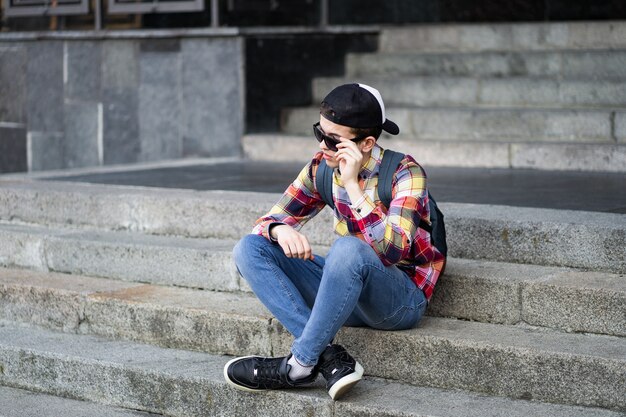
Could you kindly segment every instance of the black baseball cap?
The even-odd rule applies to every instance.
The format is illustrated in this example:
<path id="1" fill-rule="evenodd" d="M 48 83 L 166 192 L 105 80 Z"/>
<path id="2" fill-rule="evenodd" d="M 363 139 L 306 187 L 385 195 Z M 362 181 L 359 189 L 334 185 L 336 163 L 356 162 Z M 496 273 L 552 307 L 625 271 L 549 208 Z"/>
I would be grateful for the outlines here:
<path id="1" fill-rule="evenodd" d="M 382 98 L 378 90 L 368 85 L 356 83 L 351 83 L 338 86 L 331 91 L 322 101 L 322 110 L 320 113 L 323 117 L 334 123 L 350 127 L 359 128 L 363 128 L 382 127 L 383 130 L 393 135 L 399 134 L 399 128 L 395 123 L 390 120 L 386 119 L 385 108 Z"/>

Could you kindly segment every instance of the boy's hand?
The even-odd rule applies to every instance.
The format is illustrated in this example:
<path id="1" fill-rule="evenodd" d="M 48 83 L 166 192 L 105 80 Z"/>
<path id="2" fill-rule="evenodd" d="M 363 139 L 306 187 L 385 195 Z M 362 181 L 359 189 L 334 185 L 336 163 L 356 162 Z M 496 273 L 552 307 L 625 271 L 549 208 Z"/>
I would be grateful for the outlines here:
<path id="1" fill-rule="evenodd" d="M 339 161 L 339 166 L 341 173 L 341 179 L 352 203 L 359 201 L 363 195 L 363 190 L 360 188 L 358 175 L 361 169 L 363 162 L 363 154 L 357 144 L 346 139 L 341 141 L 337 146 L 338 150 L 334 157 Z"/>
<path id="2" fill-rule="evenodd" d="M 311 247 L 306 236 L 300 233 L 290 226 L 283 224 L 272 227 L 270 232 L 272 235 L 278 242 L 287 257 L 308 260 L 313 260 L 314 258 Z"/>
<path id="3" fill-rule="evenodd" d="M 338 151 L 336 152 L 335 157 L 339 162 L 339 168 L 341 173 L 341 177 L 344 184 L 352 182 L 358 182 L 358 177 L 363 161 L 363 155 L 357 144 L 349 140 L 345 139 L 337 144 Z"/>

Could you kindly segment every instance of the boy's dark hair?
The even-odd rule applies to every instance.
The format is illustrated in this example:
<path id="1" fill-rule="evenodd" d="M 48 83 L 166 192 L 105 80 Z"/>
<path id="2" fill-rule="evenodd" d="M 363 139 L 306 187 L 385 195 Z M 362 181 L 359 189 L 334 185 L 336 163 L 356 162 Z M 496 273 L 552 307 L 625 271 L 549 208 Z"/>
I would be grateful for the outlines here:
<path id="1" fill-rule="evenodd" d="M 380 136 L 382 132 L 382 127 L 362 128 L 356 128 L 350 127 L 351 131 L 355 136 L 356 137 L 364 137 L 373 136 L 377 141 Z"/>
<path id="2" fill-rule="evenodd" d="M 373 136 L 377 140 L 380 136 L 382 132 L 382 126 L 377 127 L 359 128 L 354 127 L 350 127 L 351 132 L 357 137 L 364 137 Z M 320 108 L 320 114 L 329 120 L 333 121 L 332 120 L 335 116 L 334 112 L 327 102 L 322 102 Z"/>

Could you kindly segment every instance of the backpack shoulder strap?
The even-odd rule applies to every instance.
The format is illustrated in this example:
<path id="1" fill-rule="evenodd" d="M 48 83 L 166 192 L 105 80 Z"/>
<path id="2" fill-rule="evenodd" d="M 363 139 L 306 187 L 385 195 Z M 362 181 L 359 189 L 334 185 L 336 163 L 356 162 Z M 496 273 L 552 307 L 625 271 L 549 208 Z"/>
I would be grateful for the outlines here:
<path id="1" fill-rule="evenodd" d="M 438 208 L 436 202 L 432 196 L 431 195 L 429 190 L 428 192 L 430 216 L 431 223 L 432 222 L 433 222 L 434 217 L 438 212 Z M 433 226 L 422 219 L 420 219 L 419 227 L 427 231 L 427 232 L 432 234 L 433 230 Z"/>
<path id="2" fill-rule="evenodd" d="M 379 175 L 379 180 L 378 191 L 381 202 L 388 208 L 389 208 L 392 198 L 392 192 L 393 176 L 398 167 L 398 166 L 405 156 L 404 154 L 390 150 L 385 150 L 381 164 Z M 422 219 L 420 219 L 419 227 L 431 233 L 432 231 L 432 226 Z M 431 213 L 431 219 L 434 209 L 433 205 L 436 204 L 432 198 L 429 191 L 428 193 L 429 201 L 429 206 Z"/>
<path id="3" fill-rule="evenodd" d="M 378 195 L 382 203 L 388 208 L 392 199 L 392 190 L 393 176 L 398 167 L 398 166 L 405 156 L 403 153 L 397 152 L 387 149 L 384 152 L 379 172 L 378 191 Z"/>
<path id="4" fill-rule="evenodd" d="M 333 170 L 327 166 L 327 165 L 324 159 L 320 163 L 316 172 L 315 180 L 315 184 L 316 188 L 322 199 L 327 205 L 334 209 L 334 203 L 332 194 L 333 176 Z"/>

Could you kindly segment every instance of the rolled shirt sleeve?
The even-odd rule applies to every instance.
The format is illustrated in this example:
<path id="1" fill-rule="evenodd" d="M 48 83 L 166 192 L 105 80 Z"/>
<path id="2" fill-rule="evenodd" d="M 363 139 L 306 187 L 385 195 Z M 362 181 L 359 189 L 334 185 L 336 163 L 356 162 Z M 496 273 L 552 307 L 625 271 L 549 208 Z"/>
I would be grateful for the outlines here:
<path id="1" fill-rule="evenodd" d="M 313 179 L 317 168 L 321 159 L 321 153 L 318 153 L 300 172 L 294 181 L 292 182 L 276 204 L 271 208 L 269 212 L 257 220 L 252 233 L 263 236 L 269 240 L 274 241 L 271 237 L 269 233 L 271 226 L 277 224 L 286 224 L 298 230 L 309 220 L 322 210 L 325 204 L 315 189 Z"/>

